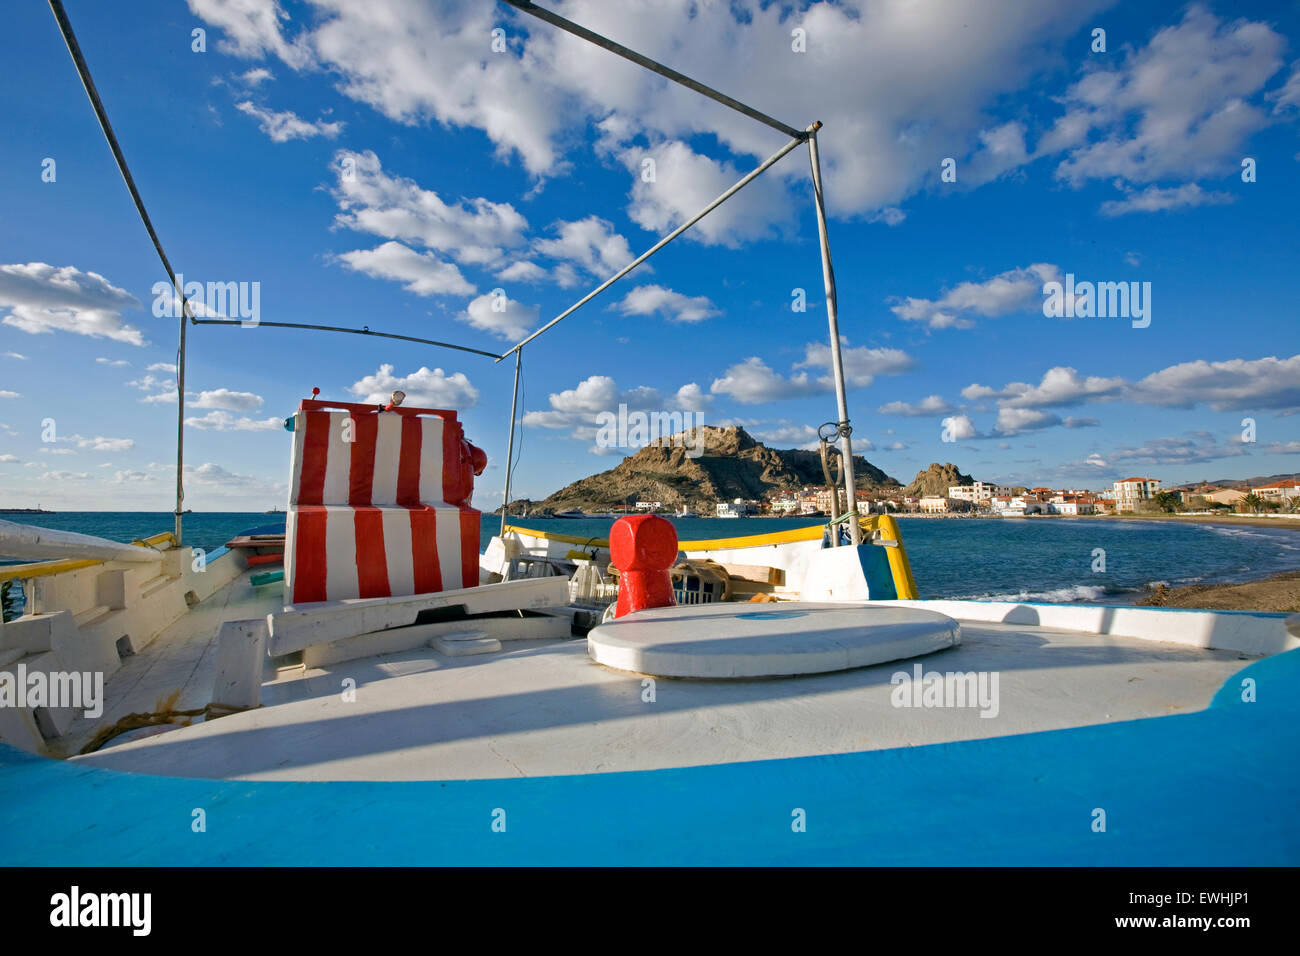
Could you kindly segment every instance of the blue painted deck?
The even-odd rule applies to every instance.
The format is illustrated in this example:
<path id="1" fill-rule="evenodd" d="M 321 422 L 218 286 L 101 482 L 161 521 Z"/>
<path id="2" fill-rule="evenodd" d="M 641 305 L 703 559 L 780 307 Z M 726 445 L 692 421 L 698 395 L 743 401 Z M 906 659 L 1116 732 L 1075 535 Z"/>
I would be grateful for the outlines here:
<path id="1" fill-rule="evenodd" d="M 75 865 L 639 864 L 1252 865 L 1300 864 L 1300 649 L 1258 661 L 1233 677 L 1203 712 L 1068 730 L 904 749 L 682 769 L 572 777 L 405 783 L 252 783 L 152 777 L 101 770 L 38 758 L 0 745 L 0 864 Z M 795 807 L 807 812 L 807 832 L 791 832 Z M 1107 832 L 1092 832 L 1093 808 L 1106 811 Z M 206 833 L 190 829 L 195 807 L 206 810 Z M 1241 701 L 1242 681 L 1254 680 L 1257 703 Z M 492 832 L 492 813 L 505 809 L 506 833 Z"/>

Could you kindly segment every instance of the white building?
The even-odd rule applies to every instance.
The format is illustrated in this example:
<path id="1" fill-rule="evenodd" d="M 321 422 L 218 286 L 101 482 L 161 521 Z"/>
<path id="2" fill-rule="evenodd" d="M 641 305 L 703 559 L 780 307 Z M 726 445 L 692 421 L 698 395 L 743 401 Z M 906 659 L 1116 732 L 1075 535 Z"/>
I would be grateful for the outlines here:
<path id="1" fill-rule="evenodd" d="M 636 506 L 637 510 L 646 511 L 656 511 L 662 509 L 663 505 L 661 501 L 637 501 Z"/>
<path id="2" fill-rule="evenodd" d="M 987 502 L 995 496 L 1010 496 L 1013 492 L 1012 486 L 1008 486 L 988 484 L 981 481 L 975 481 L 972 485 L 960 486 L 949 486 L 947 497 L 978 503 Z"/>
<path id="3" fill-rule="evenodd" d="M 1283 501 L 1300 497 L 1300 484 L 1293 480 L 1285 480 L 1262 485 L 1252 490 L 1260 499 L 1269 499 Z"/>
<path id="4" fill-rule="evenodd" d="M 1160 489 L 1160 480 L 1140 477 L 1134 477 L 1114 483 L 1114 495 L 1117 512 L 1135 511 L 1139 503 L 1151 499 Z"/>
<path id="5" fill-rule="evenodd" d="M 730 502 L 719 502 L 716 506 L 718 518 L 739 518 L 758 512 L 758 501 L 737 498 Z"/>

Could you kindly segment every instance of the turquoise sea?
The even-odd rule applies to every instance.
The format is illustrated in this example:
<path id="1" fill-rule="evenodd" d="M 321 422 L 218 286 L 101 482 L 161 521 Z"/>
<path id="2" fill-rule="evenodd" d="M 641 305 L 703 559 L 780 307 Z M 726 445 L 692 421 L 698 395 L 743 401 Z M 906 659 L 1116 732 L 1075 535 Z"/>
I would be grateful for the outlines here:
<path id="1" fill-rule="evenodd" d="M 1130 603 L 1152 585 L 1161 581 L 1171 585 L 1240 581 L 1300 568 L 1300 530 L 1240 525 L 1209 525 L 1164 521 L 1048 518 L 1044 519 L 899 519 L 921 597 Z M 119 512 L 69 512 L 38 515 L 1 514 L 6 519 L 126 541 L 172 529 L 171 513 Z M 195 513 L 184 516 L 185 542 L 212 552 L 240 532 L 264 525 L 283 525 L 283 516 L 251 513 Z M 741 519 L 689 518 L 673 520 L 683 541 L 765 533 L 819 523 L 805 518 Z M 514 524 L 578 536 L 608 537 L 611 519 L 511 519 Z M 500 516 L 483 515 L 483 547 L 499 529 Z M 1093 571 L 1096 549 L 1104 550 L 1105 571 Z"/>

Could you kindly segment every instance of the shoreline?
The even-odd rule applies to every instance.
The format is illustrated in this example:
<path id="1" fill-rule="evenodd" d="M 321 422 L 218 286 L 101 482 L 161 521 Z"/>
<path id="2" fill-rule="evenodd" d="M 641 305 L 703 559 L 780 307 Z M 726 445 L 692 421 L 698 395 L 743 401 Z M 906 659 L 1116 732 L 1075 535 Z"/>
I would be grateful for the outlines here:
<path id="1" fill-rule="evenodd" d="M 1198 584 L 1170 587 L 1161 585 L 1147 593 L 1135 606 L 1219 610 L 1236 610 L 1295 613 L 1300 611 L 1300 570 L 1270 574 L 1254 580 L 1234 583 Z"/>

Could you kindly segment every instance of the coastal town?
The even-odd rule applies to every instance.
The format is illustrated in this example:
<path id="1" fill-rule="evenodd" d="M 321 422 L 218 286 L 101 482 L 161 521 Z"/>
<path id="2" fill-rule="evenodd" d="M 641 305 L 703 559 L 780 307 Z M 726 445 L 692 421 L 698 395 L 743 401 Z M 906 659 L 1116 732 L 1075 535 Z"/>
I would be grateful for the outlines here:
<path id="1" fill-rule="evenodd" d="M 969 484 L 948 486 L 946 494 L 910 494 L 858 490 L 858 510 L 864 513 L 895 513 L 925 515 L 968 515 L 1012 517 L 1061 515 L 1066 516 L 1178 513 L 1300 513 L 1300 479 L 1293 478 L 1240 488 L 1205 484 L 1163 490 L 1160 478 L 1129 477 L 1102 491 L 1001 485 L 975 481 Z M 736 499 L 716 503 L 716 518 L 734 518 L 753 516 L 823 516 L 845 512 L 842 490 L 836 503 L 826 487 L 808 486 L 797 491 L 778 494 L 765 499 Z M 653 511 L 662 509 L 662 502 L 638 501 L 637 510 Z"/>

